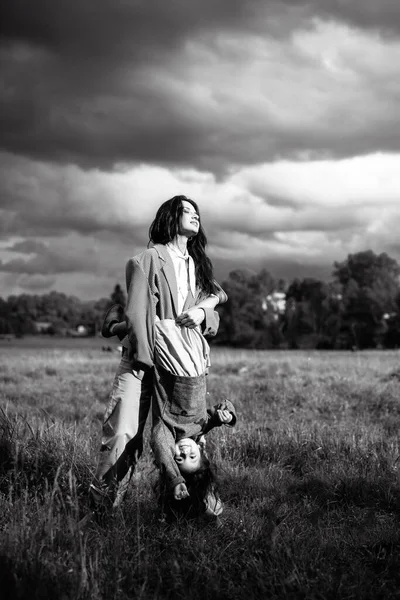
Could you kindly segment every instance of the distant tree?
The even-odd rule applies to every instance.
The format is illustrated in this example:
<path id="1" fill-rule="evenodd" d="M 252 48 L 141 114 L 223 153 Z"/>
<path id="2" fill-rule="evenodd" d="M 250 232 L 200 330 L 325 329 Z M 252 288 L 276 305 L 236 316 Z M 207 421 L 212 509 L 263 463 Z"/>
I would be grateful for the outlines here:
<path id="1" fill-rule="evenodd" d="M 391 313 L 385 315 L 386 330 L 383 336 L 383 343 L 384 347 L 389 348 L 400 348 L 400 291 L 396 299 L 397 310 Z"/>
<path id="2" fill-rule="evenodd" d="M 342 340 L 347 336 L 349 346 L 359 348 L 372 348 L 385 342 L 388 326 L 385 320 L 385 315 L 389 315 L 398 311 L 397 298 L 399 294 L 400 265 L 385 253 L 376 255 L 373 251 L 369 250 L 354 254 L 350 254 L 346 260 L 339 263 L 335 261 L 333 274 L 337 283 L 341 284 L 343 308 L 341 314 L 341 334 Z"/>
<path id="3" fill-rule="evenodd" d="M 11 326 L 10 308 L 9 303 L 2 298 L 0 298 L 0 334 L 13 334 L 12 324 Z"/>
<path id="4" fill-rule="evenodd" d="M 126 297 L 124 292 L 119 284 L 116 284 L 110 298 L 111 298 L 111 303 L 114 304 L 119 304 L 123 306 L 125 309 L 126 301 Z"/>
<path id="5" fill-rule="evenodd" d="M 389 313 L 397 309 L 396 300 L 399 289 L 400 267 L 396 260 L 390 257 L 385 252 L 377 255 L 371 250 L 353 254 L 349 254 L 346 260 L 342 262 L 335 262 L 334 265 L 333 277 L 343 286 L 343 295 L 349 295 L 351 288 L 362 290 L 369 290 L 370 297 L 374 300 L 377 309 L 382 313 Z"/>
<path id="6" fill-rule="evenodd" d="M 228 295 L 227 303 L 218 308 L 221 316 L 220 330 L 218 336 L 218 342 L 240 347 L 267 348 L 279 344 L 280 337 L 279 328 L 273 323 L 269 314 L 263 309 L 265 298 L 274 290 L 275 284 L 274 279 L 266 269 L 262 269 L 258 274 L 249 270 L 239 269 L 231 272 L 227 280 L 222 285 Z"/>
<path id="7" fill-rule="evenodd" d="M 286 340 L 288 344 L 289 349 L 298 349 L 299 347 L 300 328 L 299 324 L 300 316 L 300 312 L 294 295 L 290 295 L 292 296 L 287 297 L 286 302 L 285 313 L 283 319 L 283 325 L 282 330 Z"/>
<path id="8" fill-rule="evenodd" d="M 100 325 L 104 316 L 104 307 L 110 300 L 83 302 L 75 297 L 53 291 L 41 296 L 23 294 L 19 296 L 11 296 L 0 305 L 1 313 L 3 320 L 0 324 L 0 331 L 7 333 L 12 332 L 18 335 L 37 333 L 35 322 L 42 321 L 52 324 L 50 330 L 56 333 L 63 333 L 70 329 L 74 329 L 80 324 L 84 324 L 93 331 Z M 98 306 L 103 302 L 101 308 Z"/>
<path id="9" fill-rule="evenodd" d="M 314 278 L 306 278 L 301 280 L 296 277 L 288 287 L 286 293 L 286 307 L 283 330 L 287 339 L 290 348 L 298 348 L 301 344 L 301 338 L 305 336 L 318 336 L 323 334 L 323 326 L 329 310 L 328 306 L 326 302 L 330 295 L 329 285 Z"/>

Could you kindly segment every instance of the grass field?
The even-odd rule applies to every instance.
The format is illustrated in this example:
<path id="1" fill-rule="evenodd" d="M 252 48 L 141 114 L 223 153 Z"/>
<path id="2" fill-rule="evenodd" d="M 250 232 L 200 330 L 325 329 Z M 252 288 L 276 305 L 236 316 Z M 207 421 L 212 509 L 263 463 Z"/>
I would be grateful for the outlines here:
<path id="1" fill-rule="evenodd" d="M 400 598 L 400 489 L 399 474 L 400 368 L 398 352 L 287 352 L 212 350 L 213 363 L 208 383 L 212 404 L 227 396 L 239 411 L 237 428 L 213 430 L 208 436 L 208 448 L 217 468 L 225 510 L 219 527 L 200 521 L 165 525 L 158 514 L 152 486 L 156 476 L 148 443 L 124 506 L 106 526 L 80 521 L 87 512 L 87 491 L 96 463 L 102 417 L 119 357 L 117 352 L 102 352 L 102 339 L 41 342 L 37 340 L 2 341 L 0 347 L 1 432 L 0 457 L 0 594 L 1 598 L 124 600 L 129 598 L 248 599 L 302 598 L 307 599 Z"/>

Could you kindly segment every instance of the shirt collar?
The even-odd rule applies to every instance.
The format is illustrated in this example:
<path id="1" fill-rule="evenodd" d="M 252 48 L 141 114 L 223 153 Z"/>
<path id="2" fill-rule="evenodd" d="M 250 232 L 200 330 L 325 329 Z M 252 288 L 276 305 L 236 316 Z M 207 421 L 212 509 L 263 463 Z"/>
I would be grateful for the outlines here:
<path id="1" fill-rule="evenodd" d="M 179 248 L 175 246 L 170 243 L 169 243 L 165 245 L 180 258 L 184 259 L 186 260 L 190 258 L 187 248 L 186 247 L 186 252 L 184 255 Z"/>

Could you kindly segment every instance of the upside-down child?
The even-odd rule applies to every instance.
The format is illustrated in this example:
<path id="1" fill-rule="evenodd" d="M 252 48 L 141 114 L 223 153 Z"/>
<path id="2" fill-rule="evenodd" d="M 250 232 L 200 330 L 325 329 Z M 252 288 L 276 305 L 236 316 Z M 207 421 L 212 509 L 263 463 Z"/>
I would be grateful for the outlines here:
<path id="1" fill-rule="evenodd" d="M 209 364 L 209 346 L 199 330 L 180 327 L 174 320 L 166 319 L 155 322 L 155 376 L 152 406 L 152 427 L 151 444 L 157 465 L 160 471 L 160 501 L 167 516 L 172 517 L 181 515 L 198 516 L 204 513 L 210 516 L 219 516 L 223 508 L 217 490 L 212 470 L 205 449 L 205 435 L 214 427 L 224 425 L 232 427 L 236 422 L 236 416 L 233 404 L 228 399 L 208 410 L 206 399 L 206 375 Z"/>

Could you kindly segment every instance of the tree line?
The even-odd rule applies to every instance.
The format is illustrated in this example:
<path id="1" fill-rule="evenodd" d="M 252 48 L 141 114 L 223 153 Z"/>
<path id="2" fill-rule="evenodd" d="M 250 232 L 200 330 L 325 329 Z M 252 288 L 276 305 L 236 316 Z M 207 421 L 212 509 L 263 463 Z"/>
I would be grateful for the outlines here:
<path id="1" fill-rule="evenodd" d="M 257 273 L 244 269 L 233 270 L 222 284 L 228 295 L 228 302 L 218 307 L 220 315 L 220 330 L 213 343 L 235 347 L 252 348 L 303 348 L 336 349 L 391 348 L 400 347 L 400 265 L 385 253 L 377 254 L 370 250 L 348 255 L 344 262 L 334 262 L 331 281 L 327 282 L 312 278 L 295 279 L 290 282 L 274 278 L 266 268 Z M 46 333 L 70 335 L 80 326 L 84 326 L 89 334 L 95 334 L 100 330 L 105 312 L 112 303 L 125 304 L 125 294 L 117 283 L 110 297 L 88 302 L 55 291 L 41 296 L 26 294 L 0 299 L 0 334 L 25 335 L 41 332 L 40 323 L 47 325 Z"/>
<path id="2" fill-rule="evenodd" d="M 42 333 L 52 335 L 76 335 L 80 327 L 84 328 L 85 332 L 90 335 L 95 335 L 101 328 L 105 313 L 112 304 L 117 302 L 125 305 L 125 295 L 118 283 L 110 296 L 93 301 L 83 301 L 74 296 L 67 296 L 66 294 L 55 291 L 42 295 L 30 295 L 26 294 L 9 296 L 6 301 L 0 297 L 0 335 L 14 335 L 18 337 L 26 335 Z"/>
<path id="3" fill-rule="evenodd" d="M 228 302 L 220 307 L 221 324 L 218 343 L 239 347 L 256 348 L 304 348 L 337 349 L 392 348 L 400 347 L 400 268 L 396 260 L 383 253 L 378 255 L 369 250 L 349 255 L 343 262 L 334 262 L 331 282 L 324 282 L 313 278 L 295 279 L 288 284 L 281 280 L 276 281 L 265 268 L 256 274 L 243 270 L 232 271 L 227 280 L 222 284 L 229 297 Z M 285 300 L 278 305 L 274 298 L 284 296 Z"/>

